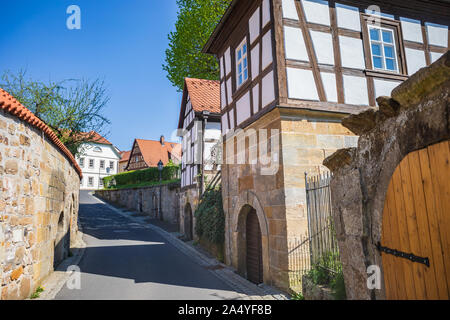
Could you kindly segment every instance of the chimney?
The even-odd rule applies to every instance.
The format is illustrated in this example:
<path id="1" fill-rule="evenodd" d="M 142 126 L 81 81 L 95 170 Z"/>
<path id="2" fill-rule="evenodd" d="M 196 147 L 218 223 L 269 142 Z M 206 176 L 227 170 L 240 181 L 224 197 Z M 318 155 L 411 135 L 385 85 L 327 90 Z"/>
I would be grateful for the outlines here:
<path id="1" fill-rule="evenodd" d="M 161 135 L 160 140 L 161 145 L 164 146 L 165 144 L 165 139 L 163 135 Z"/>

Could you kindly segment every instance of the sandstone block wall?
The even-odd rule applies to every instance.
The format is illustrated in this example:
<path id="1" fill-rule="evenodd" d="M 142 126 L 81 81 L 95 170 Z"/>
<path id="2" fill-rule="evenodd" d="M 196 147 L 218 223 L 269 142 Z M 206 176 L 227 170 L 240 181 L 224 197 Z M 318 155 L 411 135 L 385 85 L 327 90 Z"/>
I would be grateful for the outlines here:
<path id="1" fill-rule="evenodd" d="M 41 283 L 43 279 L 51 273 L 56 265 L 68 256 L 71 242 L 76 237 L 77 229 L 80 178 L 70 161 L 41 131 L 7 112 L 0 110 L 0 271 L 1 299 L 27 299 Z"/>
<path id="2" fill-rule="evenodd" d="M 110 190 L 97 190 L 95 194 L 109 202 L 122 206 L 135 211 L 148 214 L 150 218 L 160 218 L 160 214 L 162 213 L 163 220 L 172 224 L 179 225 L 179 196 L 180 184 L 178 183 L 168 185 L 145 187 L 132 189 Z"/>
<path id="3" fill-rule="evenodd" d="M 187 233 L 188 221 L 189 217 L 187 217 L 187 206 L 190 206 L 191 208 L 194 230 L 194 239 L 197 239 L 197 236 L 195 234 L 195 221 L 196 223 L 195 215 L 195 211 L 197 210 L 199 203 L 199 191 L 197 187 L 191 187 L 193 188 L 188 188 L 180 192 L 180 197 L 179 199 L 180 203 L 179 212 L 180 220 L 179 218 L 180 226 L 180 233 L 185 234 Z"/>
<path id="4" fill-rule="evenodd" d="M 260 154 L 261 146 L 250 143 L 252 137 L 248 138 L 245 147 L 245 152 L 238 154 L 238 139 L 224 141 L 224 158 L 226 162 L 222 167 L 222 185 L 224 204 L 224 210 L 226 214 L 226 262 L 236 267 L 241 275 L 246 276 L 245 253 L 245 217 L 250 207 L 256 209 L 260 224 L 262 234 L 264 281 L 285 290 L 290 288 L 289 271 L 292 263 L 288 254 L 288 240 L 307 234 L 305 174 L 317 174 L 327 169 L 320 163 L 336 150 L 345 146 L 354 146 L 358 138 L 339 123 L 343 115 L 327 113 L 311 113 L 301 110 L 276 108 L 245 129 L 246 134 L 253 130 L 257 133 L 262 129 L 268 129 L 267 135 L 278 141 L 279 145 L 272 144 L 272 140 L 267 144 L 270 151 L 268 157 L 274 160 L 271 165 L 260 161 L 252 162 L 252 155 Z M 238 162 L 239 157 L 245 157 L 245 165 Z M 260 170 L 271 166 L 271 170 Z"/>

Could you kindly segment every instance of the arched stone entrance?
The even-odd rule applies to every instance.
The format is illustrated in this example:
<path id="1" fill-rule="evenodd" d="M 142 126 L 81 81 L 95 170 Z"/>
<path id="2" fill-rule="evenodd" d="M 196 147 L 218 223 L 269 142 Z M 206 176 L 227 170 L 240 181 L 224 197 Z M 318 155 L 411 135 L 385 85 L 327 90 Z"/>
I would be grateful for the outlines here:
<path id="1" fill-rule="evenodd" d="M 54 254 L 53 265 L 54 269 L 66 258 L 67 258 L 70 246 L 70 238 L 69 231 L 65 232 L 65 225 L 64 221 L 65 219 L 64 212 L 61 212 L 58 221 L 57 229 L 54 247 Z"/>
<path id="2" fill-rule="evenodd" d="M 193 219 L 192 208 L 190 204 L 186 204 L 184 212 L 184 230 L 185 236 L 187 240 L 192 240 L 194 236 L 194 223 Z"/>
<path id="3" fill-rule="evenodd" d="M 263 249 L 261 225 L 258 216 L 256 209 L 249 205 L 244 205 L 239 213 L 237 241 L 238 255 L 238 272 L 252 282 L 256 284 L 260 284 L 264 281 L 263 254 Z"/>

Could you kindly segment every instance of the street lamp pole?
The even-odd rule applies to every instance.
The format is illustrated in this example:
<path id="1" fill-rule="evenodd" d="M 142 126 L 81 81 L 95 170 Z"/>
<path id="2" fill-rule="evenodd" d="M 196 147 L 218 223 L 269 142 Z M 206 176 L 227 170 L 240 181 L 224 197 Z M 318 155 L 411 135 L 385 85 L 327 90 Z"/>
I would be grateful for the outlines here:
<path id="1" fill-rule="evenodd" d="M 160 183 L 159 198 L 159 216 L 161 221 L 163 221 L 162 208 L 161 209 L 162 201 L 162 188 L 161 183 Z M 161 160 L 158 162 L 159 180 L 161 182 L 162 180 L 162 173 L 164 166 L 163 162 Z"/>

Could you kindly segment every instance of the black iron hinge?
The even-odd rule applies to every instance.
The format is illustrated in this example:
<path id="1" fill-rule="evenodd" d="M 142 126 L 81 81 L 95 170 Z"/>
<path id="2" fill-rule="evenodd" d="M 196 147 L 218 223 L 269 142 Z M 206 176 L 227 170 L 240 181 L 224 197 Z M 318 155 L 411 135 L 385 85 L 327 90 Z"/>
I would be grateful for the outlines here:
<path id="1" fill-rule="evenodd" d="M 430 263 L 429 258 L 420 257 L 415 255 L 411 253 L 407 253 L 403 252 L 393 249 L 385 247 L 382 246 L 380 242 L 377 245 L 377 247 L 378 251 L 398 257 L 410 260 L 410 261 L 423 264 L 427 266 L 428 267 L 430 267 Z"/>

